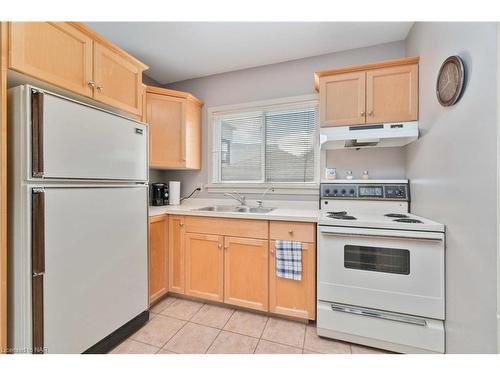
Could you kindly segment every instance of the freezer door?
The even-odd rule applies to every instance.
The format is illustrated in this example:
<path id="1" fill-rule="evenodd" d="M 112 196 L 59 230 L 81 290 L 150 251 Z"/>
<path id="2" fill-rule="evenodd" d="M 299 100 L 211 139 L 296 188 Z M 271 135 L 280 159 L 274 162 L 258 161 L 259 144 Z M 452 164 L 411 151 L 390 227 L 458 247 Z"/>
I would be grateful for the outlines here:
<path id="1" fill-rule="evenodd" d="M 29 90 L 31 114 L 31 163 L 32 177 L 42 177 L 48 179 L 85 179 L 106 180 L 147 181 L 148 157 L 148 134 L 146 125 L 77 102 L 44 92 Z"/>
<path id="2" fill-rule="evenodd" d="M 92 346 L 148 308 L 147 219 L 147 186 L 136 187 L 104 188 L 77 187 L 73 188 L 44 188 L 44 219 L 45 263 L 43 279 L 43 345 L 48 353 L 80 353 Z"/>

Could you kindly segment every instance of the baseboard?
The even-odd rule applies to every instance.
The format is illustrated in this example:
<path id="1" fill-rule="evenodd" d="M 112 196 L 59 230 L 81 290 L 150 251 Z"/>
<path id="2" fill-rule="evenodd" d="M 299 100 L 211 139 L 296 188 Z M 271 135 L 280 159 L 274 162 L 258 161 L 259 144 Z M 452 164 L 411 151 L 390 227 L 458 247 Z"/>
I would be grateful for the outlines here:
<path id="1" fill-rule="evenodd" d="M 146 323 L 149 319 L 149 311 L 144 311 L 128 322 L 97 343 L 82 353 L 85 354 L 105 354 L 107 353 L 127 338 L 134 333 Z"/>

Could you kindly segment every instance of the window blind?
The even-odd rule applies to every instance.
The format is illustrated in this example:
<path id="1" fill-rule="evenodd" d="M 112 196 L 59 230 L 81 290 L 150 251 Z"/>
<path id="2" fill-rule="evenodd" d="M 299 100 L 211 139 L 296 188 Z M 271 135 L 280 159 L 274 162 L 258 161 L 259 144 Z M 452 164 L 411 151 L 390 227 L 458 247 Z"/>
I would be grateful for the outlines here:
<path id="1" fill-rule="evenodd" d="M 301 108 L 267 112 L 265 115 L 265 131 L 266 135 L 265 168 L 266 181 L 271 182 L 314 182 L 314 153 L 315 133 L 317 118 L 317 107 L 306 107 Z"/>
<path id="2" fill-rule="evenodd" d="M 316 133 L 318 118 L 318 107 L 317 102 L 310 102 L 303 103 L 295 103 L 291 105 L 269 106 L 257 110 L 225 113 L 221 112 L 213 114 L 213 127 L 214 183 L 236 183 L 240 182 L 259 183 L 306 183 L 314 182 L 316 177 L 315 171 Z"/>

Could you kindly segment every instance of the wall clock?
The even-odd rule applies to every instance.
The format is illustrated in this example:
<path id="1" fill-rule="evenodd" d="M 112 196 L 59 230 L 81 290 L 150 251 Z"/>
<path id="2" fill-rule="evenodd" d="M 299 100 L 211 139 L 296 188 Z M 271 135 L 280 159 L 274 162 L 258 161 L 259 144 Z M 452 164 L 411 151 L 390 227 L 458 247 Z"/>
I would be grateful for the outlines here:
<path id="1" fill-rule="evenodd" d="M 464 87 L 464 66 L 460 57 L 456 56 L 449 56 L 443 63 L 439 71 L 436 86 L 437 99 L 442 106 L 450 106 L 456 103 L 462 94 Z"/>

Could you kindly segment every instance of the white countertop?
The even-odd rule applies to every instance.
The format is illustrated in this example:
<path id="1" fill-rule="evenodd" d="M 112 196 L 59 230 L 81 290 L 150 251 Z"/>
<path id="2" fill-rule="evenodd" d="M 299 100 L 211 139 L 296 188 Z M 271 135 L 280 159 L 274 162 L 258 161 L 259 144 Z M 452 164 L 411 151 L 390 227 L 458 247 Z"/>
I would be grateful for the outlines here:
<path id="1" fill-rule="evenodd" d="M 149 207 L 149 217 L 169 214 L 176 215 L 202 216 L 232 218 L 248 219 L 269 220 L 299 221 L 304 222 L 317 222 L 319 216 L 318 201 L 264 201 L 264 207 L 275 207 L 275 209 L 267 213 L 252 213 L 230 212 L 196 211 L 196 209 L 208 206 L 221 205 L 239 205 L 236 201 L 228 199 L 188 199 L 180 205 L 152 206 Z M 248 201 L 249 206 L 256 206 L 256 202 Z"/>

